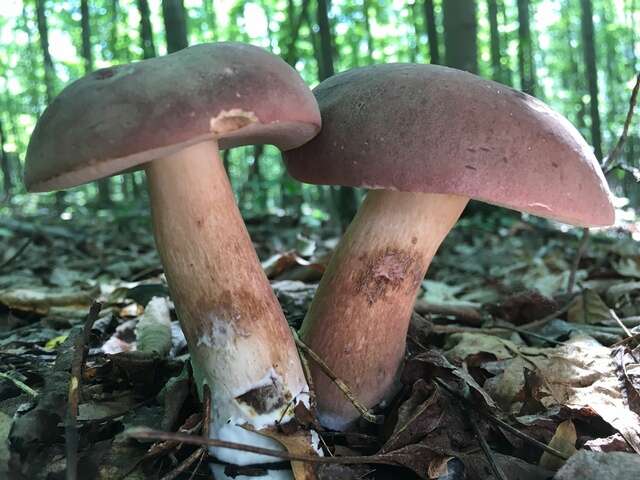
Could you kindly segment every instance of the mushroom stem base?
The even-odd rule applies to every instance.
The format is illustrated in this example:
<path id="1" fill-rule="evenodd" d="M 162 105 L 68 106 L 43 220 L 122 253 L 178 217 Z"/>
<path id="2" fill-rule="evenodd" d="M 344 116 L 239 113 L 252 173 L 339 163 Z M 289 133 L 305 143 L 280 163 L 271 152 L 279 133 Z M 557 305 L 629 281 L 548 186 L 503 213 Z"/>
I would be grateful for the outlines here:
<path id="1" fill-rule="evenodd" d="M 239 427 L 247 423 L 258 429 L 292 418 L 291 409 L 300 401 L 307 402 L 308 390 L 295 345 L 285 318 L 260 264 L 237 206 L 215 141 L 206 141 L 189 147 L 150 164 L 146 170 L 148 181 L 155 237 L 173 300 L 189 347 L 194 373 L 200 390 L 205 383 L 210 386 L 212 397 L 212 437 L 226 439 L 235 435 L 258 436 Z M 232 450 L 223 449 L 214 453 L 221 460 L 239 464 Z M 260 463 L 253 455 L 243 457 L 243 463 Z M 260 435 L 260 444 L 275 442 Z"/>
<path id="2" fill-rule="evenodd" d="M 302 326 L 301 335 L 310 346 L 354 392 L 359 400 L 369 407 L 375 406 L 391 394 L 405 351 L 405 340 L 416 295 L 430 263 L 440 244 L 457 220 L 468 201 L 465 197 L 450 195 L 372 190 L 367 196 L 332 257 Z M 333 384 L 317 367 L 312 366 L 320 420 L 327 427 L 339 430 L 344 429 L 358 417 L 358 413 Z"/>

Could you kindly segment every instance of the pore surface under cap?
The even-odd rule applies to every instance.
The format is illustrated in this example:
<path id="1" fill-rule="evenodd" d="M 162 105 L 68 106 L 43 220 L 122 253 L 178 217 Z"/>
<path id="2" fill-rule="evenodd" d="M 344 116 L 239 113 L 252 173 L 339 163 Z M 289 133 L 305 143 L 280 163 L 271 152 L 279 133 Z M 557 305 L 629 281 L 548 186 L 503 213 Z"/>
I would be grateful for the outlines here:
<path id="1" fill-rule="evenodd" d="M 327 79 L 314 90 L 323 117 L 323 127 L 319 135 L 302 147 L 285 153 L 285 161 L 292 176 L 307 183 L 340 185 L 460 195 L 577 225 L 598 226 L 613 224 L 614 213 L 607 184 L 592 151 L 577 130 L 563 117 L 535 98 L 505 86 L 462 71 L 432 65 L 390 64 L 354 69 Z"/>
<path id="2" fill-rule="evenodd" d="M 194 46 L 169 55 L 135 63 L 98 70 L 67 86 L 41 116 L 32 135 L 27 152 L 25 182 L 30 191 L 40 191 L 70 187 L 118 173 L 172 153 L 191 144 L 208 139 L 218 139 L 222 148 L 255 143 L 272 143 L 283 149 L 296 147 L 311 138 L 319 130 L 320 118 L 315 99 L 296 71 L 278 57 L 260 48 L 238 43 L 225 42 Z"/>

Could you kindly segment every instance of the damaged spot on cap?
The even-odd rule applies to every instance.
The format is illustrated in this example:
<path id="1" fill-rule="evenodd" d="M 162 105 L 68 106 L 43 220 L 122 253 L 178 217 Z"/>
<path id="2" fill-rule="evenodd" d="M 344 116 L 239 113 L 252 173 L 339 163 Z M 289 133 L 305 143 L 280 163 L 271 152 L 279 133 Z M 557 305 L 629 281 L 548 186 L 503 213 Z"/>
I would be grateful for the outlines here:
<path id="1" fill-rule="evenodd" d="M 254 415 L 260 415 L 269 413 L 282 407 L 287 402 L 291 400 L 291 394 L 284 386 L 281 381 L 273 376 L 269 376 L 268 383 L 255 387 L 243 394 L 236 397 L 238 402 L 251 408 Z"/>
<path id="2" fill-rule="evenodd" d="M 233 109 L 229 110 L 222 110 L 217 116 L 210 119 L 210 131 L 215 134 L 222 134 L 234 131 L 253 123 L 258 123 L 258 119 L 254 112 L 246 111 L 239 109 Z"/>
<path id="3" fill-rule="evenodd" d="M 131 64 L 126 66 L 116 67 L 110 67 L 104 68 L 97 70 L 93 73 L 93 77 L 97 80 L 102 80 L 113 79 L 121 77 L 129 74 L 134 71 L 134 67 Z"/>

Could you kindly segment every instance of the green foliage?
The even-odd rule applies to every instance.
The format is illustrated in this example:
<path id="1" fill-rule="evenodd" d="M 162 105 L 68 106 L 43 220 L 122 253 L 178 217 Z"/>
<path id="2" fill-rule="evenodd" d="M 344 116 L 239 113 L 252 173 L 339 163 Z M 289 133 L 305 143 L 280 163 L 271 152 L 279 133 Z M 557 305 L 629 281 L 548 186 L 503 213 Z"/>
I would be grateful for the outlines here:
<path id="1" fill-rule="evenodd" d="M 301 17 L 303 0 L 234 0 L 219 2 L 208 0 L 184 0 L 190 43 L 227 40 L 248 42 L 268 48 L 294 65 L 311 86 L 316 85 L 318 76 L 319 40 L 315 0 L 309 0 L 306 14 Z M 393 1 L 337 0 L 330 4 L 329 14 L 334 46 L 333 59 L 336 72 L 373 63 L 405 61 L 430 62 L 424 0 Z M 36 0 L 2 2 L 0 10 L 0 117 L 5 131 L 4 148 L 14 160 L 15 170 L 23 162 L 29 135 L 46 103 L 45 73 L 36 14 Z M 590 138 L 589 96 L 583 59 L 579 0 L 530 0 L 530 24 L 536 94 L 568 117 L 581 131 L 586 138 Z M 640 68 L 640 39 L 636 28 L 640 23 L 640 0 L 592 0 L 603 142 L 605 152 L 611 149 L 622 128 L 635 70 Z M 270 147 L 263 149 L 256 169 L 253 148 L 236 149 L 230 156 L 230 176 L 243 210 L 251 215 L 272 212 L 328 211 L 327 199 L 331 197 L 325 190 L 297 183 L 285 174 L 277 150 Z M 92 51 L 96 68 L 143 59 L 139 0 L 89 0 Z M 54 70 L 53 91 L 57 94 L 64 85 L 83 75 L 84 65 L 81 55 L 80 0 L 44 0 Z M 515 86 L 521 85 L 518 69 L 519 30 L 517 0 L 496 0 L 502 81 Z M 489 78 L 493 76 L 488 0 L 477 0 L 479 74 Z M 155 54 L 165 54 L 166 46 L 160 0 L 148 0 Z M 145 191 L 142 177 L 111 180 L 113 200 L 131 199 Z M 640 128 L 634 126 L 621 162 L 637 167 L 640 148 Z M 69 191 L 65 201 L 75 205 L 90 204 L 97 191 L 94 184 Z M 624 189 L 633 198 L 637 197 L 630 174 L 617 172 L 618 194 Z M 442 0 L 434 0 L 434 8 L 442 58 Z M 54 204 L 53 197 L 39 196 L 41 204 Z M 20 182 L 14 202 L 24 202 Z"/>

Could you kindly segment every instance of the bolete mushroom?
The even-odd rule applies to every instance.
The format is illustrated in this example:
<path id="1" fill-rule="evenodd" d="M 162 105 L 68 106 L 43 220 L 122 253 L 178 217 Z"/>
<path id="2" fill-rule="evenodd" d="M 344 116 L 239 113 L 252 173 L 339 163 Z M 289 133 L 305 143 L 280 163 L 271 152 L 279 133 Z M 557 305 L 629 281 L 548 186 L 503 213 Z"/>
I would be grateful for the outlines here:
<path id="1" fill-rule="evenodd" d="M 371 189 L 332 257 L 300 331 L 303 338 L 369 408 L 389 395 L 405 351 L 405 339 L 416 294 L 437 249 L 471 198 L 572 224 L 584 226 L 606 226 L 615 220 L 609 189 L 591 149 L 575 128 L 564 118 L 537 99 L 500 84 L 458 70 L 432 65 L 394 64 L 355 69 L 325 80 L 314 90 L 323 120 L 323 131 L 310 142 L 283 155 L 289 172 L 298 180 L 315 184 L 365 187 Z M 313 369 L 320 419 L 327 428 L 344 429 L 357 417 L 357 411 L 317 369 Z"/>
<path id="2" fill-rule="evenodd" d="M 34 130 L 27 151 L 25 182 L 29 191 L 42 191 L 66 188 L 133 169 L 146 170 L 155 237 L 171 293 L 190 350 L 193 369 L 199 389 L 207 383 L 212 395 L 212 437 L 275 447 L 274 441 L 241 428 L 246 423 L 257 429 L 289 420 L 297 403 L 307 401 L 308 389 L 288 325 L 260 264 L 237 206 L 217 149 L 249 144 L 271 143 L 282 149 L 297 147 L 312 138 L 321 126 L 316 100 L 295 70 L 281 59 L 257 47 L 236 43 L 202 44 L 162 57 L 96 71 L 67 86 L 43 113 Z M 232 463 L 238 458 L 232 450 L 215 449 L 215 457 Z M 244 456 L 243 462 L 274 461 L 268 457 Z"/>

